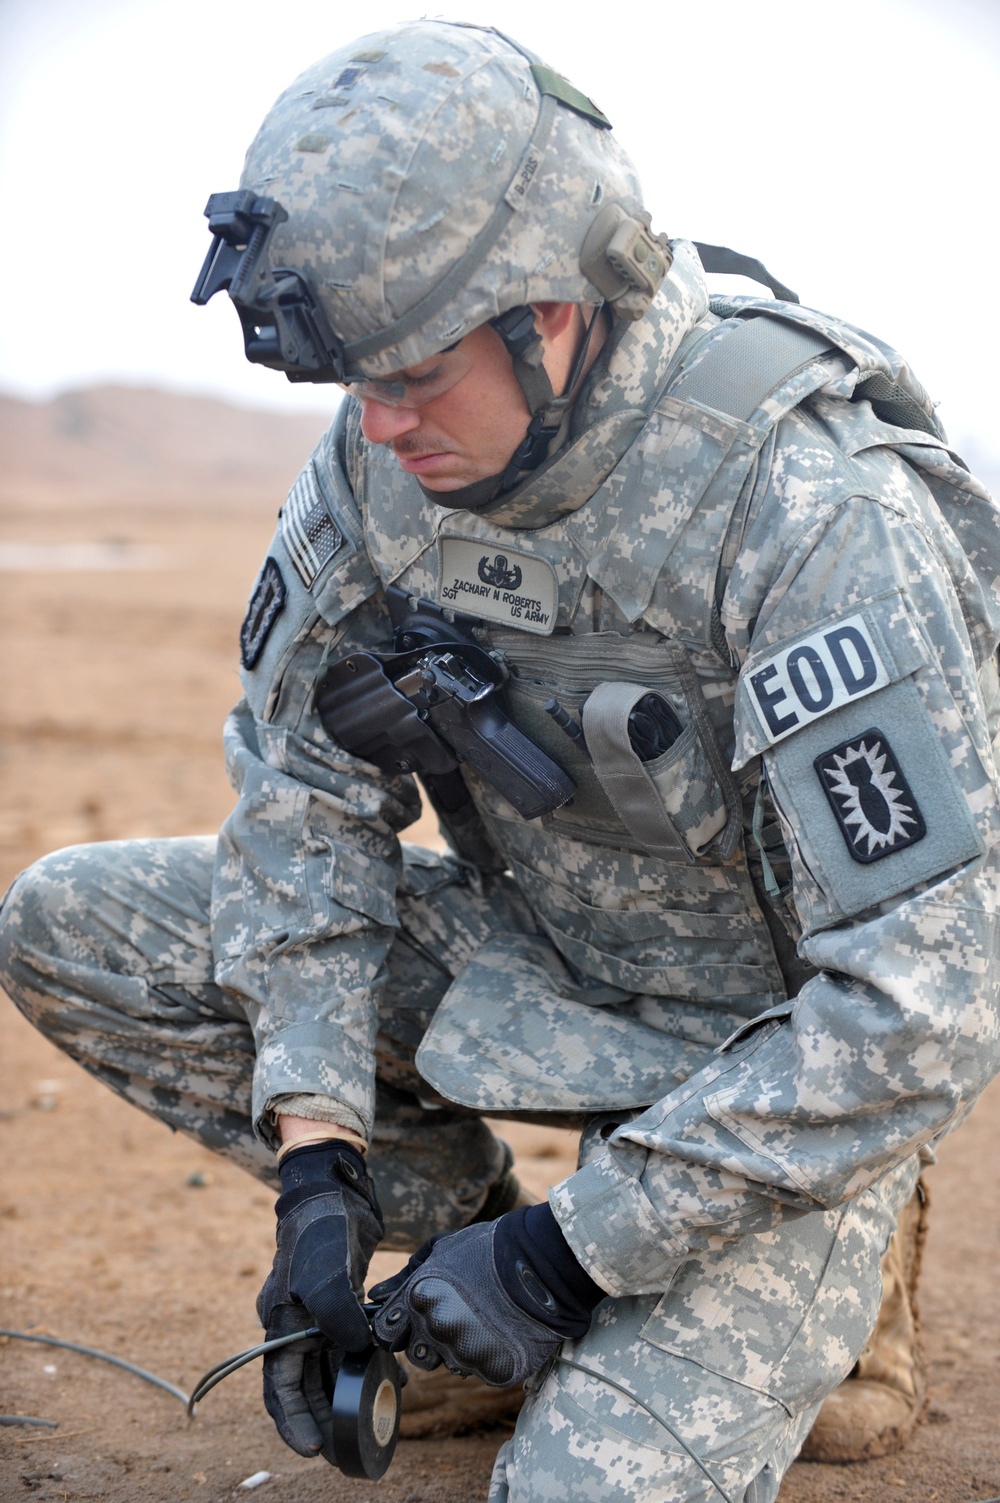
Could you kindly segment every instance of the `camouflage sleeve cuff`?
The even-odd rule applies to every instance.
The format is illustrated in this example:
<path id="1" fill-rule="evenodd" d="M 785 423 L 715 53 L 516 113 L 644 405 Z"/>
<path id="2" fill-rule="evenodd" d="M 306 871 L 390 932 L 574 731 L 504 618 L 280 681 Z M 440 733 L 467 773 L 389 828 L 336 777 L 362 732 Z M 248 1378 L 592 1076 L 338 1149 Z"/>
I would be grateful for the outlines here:
<path id="1" fill-rule="evenodd" d="M 280 1147 L 276 1129 L 278 1115 L 287 1115 L 348 1128 L 366 1140 L 367 1136 L 362 1118 L 349 1106 L 333 1097 L 301 1093 L 276 1096 L 267 1103 L 261 1129 L 269 1146 Z"/>
<path id="2" fill-rule="evenodd" d="M 345 1029 L 320 1019 L 305 1023 L 283 1025 L 259 1045 L 254 1071 L 252 1112 L 255 1135 L 270 1148 L 278 1145 L 272 1119 L 272 1109 L 278 1102 L 289 1115 L 301 1115 L 354 1128 L 366 1141 L 371 1134 L 374 1100 L 374 1056 L 359 1045 Z M 287 1104 L 290 1099 L 312 1103 L 308 1111 L 292 1111 Z M 329 1103 L 329 1113 L 318 1103 Z"/>
<path id="3" fill-rule="evenodd" d="M 617 1155 L 605 1154 L 589 1163 L 550 1191 L 549 1202 L 563 1235 L 583 1269 L 610 1295 L 620 1297 L 659 1292 L 668 1288 L 677 1269 L 690 1252 L 680 1241 L 670 1237 L 639 1182 L 638 1174 L 629 1173 Z"/>

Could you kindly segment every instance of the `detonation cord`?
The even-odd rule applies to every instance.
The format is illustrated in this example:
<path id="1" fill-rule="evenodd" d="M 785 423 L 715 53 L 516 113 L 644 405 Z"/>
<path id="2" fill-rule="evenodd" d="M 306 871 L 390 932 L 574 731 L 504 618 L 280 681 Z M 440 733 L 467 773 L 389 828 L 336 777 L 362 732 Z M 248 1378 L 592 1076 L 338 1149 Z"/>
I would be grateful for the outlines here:
<path id="1" fill-rule="evenodd" d="M 303 1331 L 265 1341 L 218 1363 L 201 1377 L 190 1395 L 171 1383 L 124 1359 L 98 1349 L 43 1335 L 0 1328 L 0 1337 L 36 1342 L 71 1351 L 117 1366 L 167 1392 L 185 1404 L 189 1417 L 195 1417 L 195 1405 L 219 1382 L 255 1358 L 280 1347 L 321 1335 L 320 1327 L 311 1327 Z M 674 1440 L 696 1465 L 726 1503 L 735 1503 L 697 1455 L 667 1421 L 635 1393 L 604 1373 L 591 1369 L 559 1355 L 555 1361 L 617 1390 L 647 1412 Z M 0 1424 L 38 1426 L 56 1429 L 56 1422 L 29 1416 L 0 1415 Z M 982 1500 L 970 1500 L 970 1503 L 1000 1503 L 1000 1496 Z"/>
<path id="2" fill-rule="evenodd" d="M 0 1328 L 0 1337 L 36 1342 L 76 1352 L 117 1366 L 171 1394 L 185 1404 L 189 1417 L 195 1417 L 195 1405 L 217 1384 L 251 1360 L 283 1346 L 322 1335 L 320 1327 L 310 1327 L 305 1330 L 264 1341 L 218 1363 L 201 1377 L 190 1395 L 183 1390 L 143 1368 L 102 1350 L 40 1334 L 29 1333 Z M 24 1416 L 4 1415 L 0 1419 L 3 1424 L 27 1424 L 51 1426 L 53 1422 Z"/>
<path id="3" fill-rule="evenodd" d="M 190 1397 L 180 1388 L 136 1365 L 114 1355 L 101 1350 L 44 1335 L 0 1328 L 0 1337 L 4 1337 L 49 1345 L 55 1347 L 73 1351 L 119 1367 L 148 1382 L 166 1391 L 187 1405 Z"/>
<path id="4" fill-rule="evenodd" d="M 207 1371 L 199 1380 L 187 1401 L 187 1413 L 193 1417 L 196 1404 L 217 1384 L 244 1365 L 257 1357 L 289 1344 L 322 1335 L 320 1327 L 311 1327 L 306 1330 L 267 1340 L 226 1359 Z"/>

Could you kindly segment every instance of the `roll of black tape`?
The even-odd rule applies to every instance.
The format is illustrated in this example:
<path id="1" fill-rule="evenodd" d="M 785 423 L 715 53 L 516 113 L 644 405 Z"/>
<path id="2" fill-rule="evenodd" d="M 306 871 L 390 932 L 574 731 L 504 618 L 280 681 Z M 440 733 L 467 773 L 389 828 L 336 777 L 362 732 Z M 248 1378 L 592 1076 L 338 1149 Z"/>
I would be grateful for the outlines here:
<path id="1" fill-rule="evenodd" d="M 400 1368 L 394 1356 L 381 1348 L 373 1346 L 367 1352 L 346 1354 L 337 1376 L 332 1399 L 332 1457 L 324 1450 L 324 1454 L 347 1476 L 377 1481 L 384 1475 L 392 1459 L 399 1433 L 402 1381 Z"/>

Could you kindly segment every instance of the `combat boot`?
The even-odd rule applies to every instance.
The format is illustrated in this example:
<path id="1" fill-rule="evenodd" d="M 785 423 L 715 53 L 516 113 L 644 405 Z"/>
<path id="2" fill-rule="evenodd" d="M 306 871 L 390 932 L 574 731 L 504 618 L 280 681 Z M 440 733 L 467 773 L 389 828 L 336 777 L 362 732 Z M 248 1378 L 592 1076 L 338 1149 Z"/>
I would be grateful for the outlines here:
<path id="1" fill-rule="evenodd" d="M 913 1196 L 904 1209 L 882 1261 L 883 1294 L 877 1322 L 867 1345 L 849 1377 L 826 1398 L 800 1455 L 802 1460 L 841 1463 L 867 1460 L 897 1452 L 906 1444 L 922 1416 L 927 1400 L 927 1370 L 916 1301 L 916 1289 L 926 1231 L 928 1200 L 924 1183 L 919 1180 Z"/>

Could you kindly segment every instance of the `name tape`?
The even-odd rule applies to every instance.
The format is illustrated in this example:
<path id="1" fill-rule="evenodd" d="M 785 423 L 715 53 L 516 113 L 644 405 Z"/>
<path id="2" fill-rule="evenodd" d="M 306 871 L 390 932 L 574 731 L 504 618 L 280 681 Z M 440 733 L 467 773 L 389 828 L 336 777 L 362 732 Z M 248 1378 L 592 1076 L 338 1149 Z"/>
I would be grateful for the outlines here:
<path id="1" fill-rule="evenodd" d="M 468 539 L 446 537 L 441 539 L 441 581 L 438 598 L 441 602 L 501 624 L 539 634 L 549 634 L 554 628 L 558 606 L 558 588 L 554 570 L 547 560 L 519 552 L 497 552 L 492 546 Z"/>
<path id="2" fill-rule="evenodd" d="M 748 680 L 757 711 L 769 743 L 773 744 L 805 725 L 888 684 L 891 680 L 863 616 L 855 615 L 826 630 L 812 634 L 771 658 L 751 673 Z"/>

